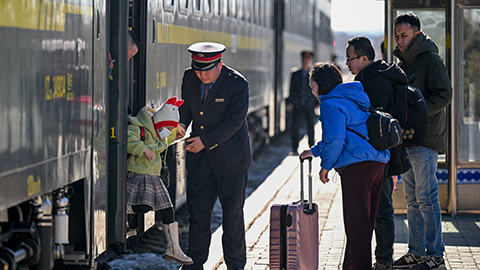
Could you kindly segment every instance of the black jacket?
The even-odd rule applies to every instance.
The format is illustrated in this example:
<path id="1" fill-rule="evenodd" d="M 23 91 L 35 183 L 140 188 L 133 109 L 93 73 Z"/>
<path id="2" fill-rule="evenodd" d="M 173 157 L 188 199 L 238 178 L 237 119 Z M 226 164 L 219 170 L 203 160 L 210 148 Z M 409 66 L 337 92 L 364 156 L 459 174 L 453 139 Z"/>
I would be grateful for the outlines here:
<path id="1" fill-rule="evenodd" d="M 302 69 L 297 69 L 293 71 L 291 76 L 289 97 L 286 99 L 287 104 L 292 104 L 297 107 L 310 108 L 312 109 L 319 105 L 318 99 L 314 96 L 309 85 L 309 74 L 305 78 L 302 74 Z"/>
<path id="2" fill-rule="evenodd" d="M 391 114 L 394 106 L 393 101 L 395 87 L 392 81 L 398 82 L 403 84 L 407 84 L 407 77 L 397 64 L 388 64 L 382 60 L 378 60 L 369 65 L 359 72 L 355 78 L 355 80 L 361 82 L 368 96 L 373 107 L 379 110 L 387 112 Z M 390 149 L 391 157 L 385 168 L 385 176 L 398 175 L 408 170 L 411 166 L 405 150 L 403 146 L 401 146 Z"/>
<path id="3" fill-rule="evenodd" d="M 405 72 L 411 84 L 421 90 L 426 102 L 429 116 L 429 125 L 426 139 L 422 146 L 430 148 L 439 152 L 446 153 L 447 147 L 447 120 L 446 107 L 450 104 L 452 97 L 452 88 L 450 80 L 442 59 L 438 54 L 438 49 L 435 43 L 427 36 L 422 32 L 407 50 L 402 53 L 397 47 L 393 54 L 400 59 L 399 65 Z"/>
<path id="4" fill-rule="evenodd" d="M 206 154 L 215 173 L 221 176 L 237 173 L 248 169 L 252 163 L 252 156 L 246 116 L 249 103 L 249 83 L 241 74 L 223 64 L 220 75 L 209 93 L 205 102 L 201 101 L 201 82 L 192 69 L 188 68 L 184 73 L 182 83 L 182 99 L 186 102 L 179 108 L 180 116 L 180 122 L 188 126 L 192 123 L 191 137 L 199 136 L 205 147 Z M 201 152 L 197 153 L 187 152 L 187 170 L 194 169 Z"/>

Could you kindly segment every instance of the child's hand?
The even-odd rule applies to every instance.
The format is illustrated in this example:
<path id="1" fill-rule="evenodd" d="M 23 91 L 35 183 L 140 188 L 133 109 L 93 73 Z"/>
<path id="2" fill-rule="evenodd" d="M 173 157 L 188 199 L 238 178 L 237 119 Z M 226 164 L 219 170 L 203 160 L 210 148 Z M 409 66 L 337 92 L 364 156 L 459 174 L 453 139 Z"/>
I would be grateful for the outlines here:
<path id="1" fill-rule="evenodd" d="M 147 157 L 151 164 L 151 161 L 154 157 L 154 155 L 153 151 L 148 148 L 146 148 L 144 152 L 145 156 Z"/>
<path id="2" fill-rule="evenodd" d="M 186 132 L 186 128 L 184 124 L 183 123 L 179 123 L 178 128 L 177 126 L 176 140 L 180 139 L 184 137 Z"/>

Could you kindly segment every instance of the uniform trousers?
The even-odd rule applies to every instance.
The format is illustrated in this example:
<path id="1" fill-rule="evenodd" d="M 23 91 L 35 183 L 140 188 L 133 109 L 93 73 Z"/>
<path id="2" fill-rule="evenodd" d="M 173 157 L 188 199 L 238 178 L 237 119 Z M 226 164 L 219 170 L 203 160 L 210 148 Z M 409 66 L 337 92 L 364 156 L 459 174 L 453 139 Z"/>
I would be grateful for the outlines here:
<path id="1" fill-rule="evenodd" d="M 213 207 L 218 197 L 222 207 L 222 224 L 223 228 L 222 243 L 224 255 L 224 259 L 228 269 L 243 269 L 246 263 L 246 250 L 244 216 L 243 210 L 245 199 L 245 193 L 248 181 L 248 170 L 224 176 L 220 176 L 214 173 L 204 149 L 199 154 L 201 155 L 194 169 L 188 172 L 187 183 L 187 204 L 189 215 L 189 231 L 187 255 L 193 259 L 194 264 L 190 265 L 184 265 L 182 269 L 193 269 L 198 270 L 203 269 L 203 264 L 207 261 L 211 239 L 211 224 Z"/>
<path id="2" fill-rule="evenodd" d="M 374 228 L 375 222 L 383 180 L 385 164 L 372 161 L 366 161 L 349 165 L 341 169 L 340 172 L 342 187 L 343 204 L 344 222 L 347 241 L 345 252 L 343 270 L 372 270 L 371 240 Z"/>

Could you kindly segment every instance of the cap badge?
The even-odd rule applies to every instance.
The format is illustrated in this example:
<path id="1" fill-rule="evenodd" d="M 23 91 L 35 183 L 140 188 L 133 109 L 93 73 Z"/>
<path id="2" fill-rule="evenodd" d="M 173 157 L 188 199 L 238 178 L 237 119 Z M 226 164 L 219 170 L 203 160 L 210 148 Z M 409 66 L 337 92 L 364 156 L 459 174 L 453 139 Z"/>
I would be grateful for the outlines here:
<path id="1" fill-rule="evenodd" d="M 198 52 L 197 57 L 199 57 L 203 58 L 205 56 L 203 54 L 199 53 Z"/>

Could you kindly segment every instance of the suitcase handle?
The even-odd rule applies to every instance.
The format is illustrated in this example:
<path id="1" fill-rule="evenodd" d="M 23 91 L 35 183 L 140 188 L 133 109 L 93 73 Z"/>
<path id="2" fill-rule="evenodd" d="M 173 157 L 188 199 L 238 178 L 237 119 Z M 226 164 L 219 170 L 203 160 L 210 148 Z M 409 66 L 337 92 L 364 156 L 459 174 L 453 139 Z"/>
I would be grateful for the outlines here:
<path id="1" fill-rule="evenodd" d="M 306 158 L 304 159 L 300 156 L 299 155 L 300 163 L 300 176 L 301 174 L 300 181 L 300 186 L 301 184 L 300 191 L 301 202 L 303 206 L 304 204 L 304 166 L 303 164 L 305 160 L 306 159 L 309 161 L 309 171 L 308 175 L 309 183 L 309 195 L 308 208 L 304 208 L 306 213 L 313 213 L 315 210 L 313 206 L 313 200 L 312 173 L 312 162 L 313 158 L 310 156 Z"/>

